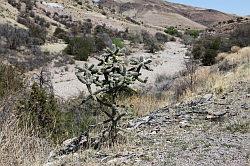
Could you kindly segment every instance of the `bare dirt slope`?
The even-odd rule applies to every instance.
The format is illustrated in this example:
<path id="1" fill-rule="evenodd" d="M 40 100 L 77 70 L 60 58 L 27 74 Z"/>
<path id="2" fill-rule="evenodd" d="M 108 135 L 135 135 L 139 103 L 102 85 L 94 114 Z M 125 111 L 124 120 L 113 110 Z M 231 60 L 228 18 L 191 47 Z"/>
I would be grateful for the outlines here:
<path id="1" fill-rule="evenodd" d="M 102 5 L 109 8 L 113 8 L 120 13 L 124 15 L 129 16 L 146 24 L 161 26 L 165 27 L 166 26 L 178 26 L 181 28 L 192 28 L 203 29 L 208 26 L 216 22 L 227 20 L 234 18 L 235 16 L 217 11 L 216 10 L 199 8 L 194 7 L 175 3 L 165 2 L 161 0 L 101 0 Z M 171 17 L 171 22 L 170 20 Z"/>
<path id="2" fill-rule="evenodd" d="M 60 15 L 67 15 L 72 17 L 74 21 L 82 21 L 86 19 L 91 19 L 94 25 L 105 24 L 113 29 L 123 30 L 128 27 L 132 29 L 144 29 L 154 34 L 158 30 L 163 30 L 164 27 L 169 26 L 175 26 L 181 29 L 191 28 L 192 29 L 204 29 L 213 24 L 235 18 L 235 16 L 210 9 L 203 9 L 175 3 L 165 2 L 161 0 L 101 0 L 99 6 L 91 1 L 89 0 L 85 1 L 81 6 L 76 1 L 68 0 L 50 0 L 46 1 L 37 2 L 35 11 L 51 22 L 56 22 L 46 16 L 46 12 L 57 13 Z M 6 23 L 7 22 L 12 22 L 17 25 L 16 19 L 19 14 L 17 10 L 7 3 L 7 0 L 0 0 L 1 19 L 0 22 Z M 64 8 L 58 8 L 45 5 L 45 2 L 56 3 Z M 139 25 L 126 19 L 127 15 L 128 16 L 136 21 L 141 25 Z"/>

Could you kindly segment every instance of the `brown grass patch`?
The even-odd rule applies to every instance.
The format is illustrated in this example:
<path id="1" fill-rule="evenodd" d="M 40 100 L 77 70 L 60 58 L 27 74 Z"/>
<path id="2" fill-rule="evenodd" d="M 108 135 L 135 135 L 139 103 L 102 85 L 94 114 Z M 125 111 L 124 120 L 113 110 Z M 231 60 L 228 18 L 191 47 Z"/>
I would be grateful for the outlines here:
<path id="1" fill-rule="evenodd" d="M 41 165 L 45 162 L 51 150 L 51 147 L 49 143 L 43 139 L 38 138 L 37 135 L 29 128 L 33 128 L 31 126 L 27 126 L 26 128 L 22 130 L 18 128 L 18 121 L 13 118 L 12 116 L 12 120 L 7 120 L 0 128 L 0 166 L 16 165 L 20 166 L 24 166 L 33 165 L 31 166 Z"/>
<path id="2" fill-rule="evenodd" d="M 120 101 L 120 104 L 128 105 L 129 102 L 129 105 L 132 110 L 133 115 L 141 117 L 148 114 L 152 112 L 169 104 L 170 99 L 168 94 L 166 93 L 164 94 L 160 94 L 160 96 L 148 94 L 146 95 L 134 95 L 130 97 L 123 99 L 125 100 Z"/>

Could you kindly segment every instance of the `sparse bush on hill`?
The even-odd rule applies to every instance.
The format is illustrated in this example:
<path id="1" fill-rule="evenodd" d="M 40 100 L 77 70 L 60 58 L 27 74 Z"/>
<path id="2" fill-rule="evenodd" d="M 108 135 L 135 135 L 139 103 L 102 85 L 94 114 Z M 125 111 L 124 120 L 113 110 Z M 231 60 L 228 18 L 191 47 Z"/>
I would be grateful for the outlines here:
<path id="1" fill-rule="evenodd" d="M 71 38 L 68 45 L 65 50 L 66 53 L 72 55 L 74 55 L 76 60 L 86 61 L 90 55 L 93 51 L 94 50 L 93 46 L 94 42 L 92 38 L 88 37 L 75 37 Z"/>
<path id="2" fill-rule="evenodd" d="M 180 37 L 181 35 L 181 33 L 174 27 L 172 26 L 167 28 L 163 31 L 166 33 L 173 36 Z"/>
<path id="3" fill-rule="evenodd" d="M 67 44 L 69 41 L 68 33 L 66 31 L 59 27 L 57 27 L 54 32 L 53 36 L 58 37 L 56 38 L 63 39 Z"/>
<path id="4" fill-rule="evenodd" d="M 29 28 L 29 29 L 31 36 L 37 39 L 38 39 L 36 43 L 34 43 L 40 45 L 44 43 L 45 43 L 47 35 L 47 31 L 46 28 L 39 26 L 41 25 L 32 24 L 34 25 L 30 25 Z"/>
<path id="5" fill-rule="evenodd" d="M 215 58 L 219 52 L 226 52 L 231 51 L 232 46 L 236 46 L 245 47 L 250 45 L 250 24 L 244 24 L 237 26 L 234 31 L 233 31 L 227 36 L 215 36 L 204 34 L 201 38 L 194 42 L 192 53 L 195 59 L 200 59 L 204 65 L 211 65 L 215 63 Z"/>
<path id="6" fill-rule="evenodd" d="M 1 99 L 18 91 L 22 89 L 23 87 L 23 81 L 22 74 L 15 68 L 11 66 L 6 65 L 2 63 L 0 63 L 0 99 Z"/>
<path id="7" fill-rule="evenodd" d="M 129 33 L 128 36 L 128 40 L 132 42 L 131 43 L 135 44 L 139 44 L 143 43 L 143 39 L 141 34 L 137 33 Z"/>
<path id="8" fill-rule="evenodd" d="M 81 30 L 82 33 L 86 35 L 87 34 L 91 34 L 92 29 L 93 27 L 93 23 L 92 25 L 91 19 L 87 19 L 86 21 L 82 23 Z"/>
<path id="9" fill-rule="evenodd" d="M 24 29 L 20 29 L 9 25 L 7 24 L 3 24 L 5 25 L 0 25 L 0 38 L 4 37 L 4 38 L 6 42 L 6 47 L 10 49 L 16 49 L 21 46 L 25 46 L 26 44 L 30 43 L 30 36 L 28 31 Z"/>
<path id="10" fill-rule="evenodd" d="M 198 30 L 186 30 L 184 34 L 188 35 L 194 38 L 198 38 L 200 33 L 200 31 Z"/>
<path id="11" fill-rule="evenodd" d="M 215 62 L 215 57 L 216 57 L 219 51 L 221 44 L 221 40 L 219 37 L 205 36 L 205 37 L 199 40 L 194 44 L 192 52 L 194 59 L 200 59 L 204 66 L 205 65 L 213 65 L 216 61 Z"/>
<path id="12" fill-rule="evenodd" d="M 162 50 L 161 44 L 159 43 L 155 37 L 151 35 L 146 31 L 142 31 L 142 36 L 143 42 L 145 46 L 145 47 L 149 52 L 150 53 L 154 53 L 158 51 Z"/>
<path id="13" fill-rule="evenodd" d="M 231 19 L 226 22 L 229 24 L 234 23 L 234 20 Z"/>
<path id="14" fill-rule="evenodd" d="M 46 22 L 46 21 L 43 17 L 35 16 L 34 20 L 30 19 L 30 17 L 28 17 L 27 13 L 21 13 L 18 17 L 17 21 L 21 24 L 22 24 L 28 27 L 29 28 L 30 36 L 34 38 L 36 38 L 35 43 L 33 42 L 32 44 L 38 45 L 42 44 L 46 41 L 47 33 L 47 28 L 49 28 L 50 24 L 51 23 Z"/>
<path id="15" fill-rule="evenodd" d="M 95 40 L 94 45 L 95 43 L 95 51 L 98 52 L 99 52 L 108 47 L 109 48 L 113 47 L 112 46 L 112 40 L 109 34 L 107 33 L 99 33 L 95 35 L 95 39 L 93 40 Z"/>
<path id="16" fill-rule="evenodd" d="M 163 33 L 157 32 L 155 35 L 156 40 L 159 42 L 163 43 L 168 42 L 168 36 L 167 35 Z"/>
<path id="17" fill-rule="evenodd" d="M 135 24 L 140 25 L 140 23 L 134 19 L 128 16 L 125 18 L 128 22 L 129 21 Z"/>
<path id="18" fill-rule="evenodd" d="M 231 34 L 230 40 L 232 41 L 232 46 L 235 45 L 237 45 L 241 47 L 245 47 L 250 45 L 250 23 L 246 24 L 238 25 L 237 27 Z"/>

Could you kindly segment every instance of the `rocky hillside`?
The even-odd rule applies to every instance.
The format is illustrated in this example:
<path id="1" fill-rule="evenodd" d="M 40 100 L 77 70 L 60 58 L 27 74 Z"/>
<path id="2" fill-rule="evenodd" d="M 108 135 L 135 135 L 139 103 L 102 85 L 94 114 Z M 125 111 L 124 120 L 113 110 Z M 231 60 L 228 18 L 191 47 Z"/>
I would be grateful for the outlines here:
<path id="1" fill-rule="evenodd" d="M 179 26 L 179 28 L 191 28 L 204 29 L 205 27 L 220 21 L 228 20 L 234 18 L 235 16 L 218 11 L 210 9 L 206 9 L 189 6 L 175 3 L 165 2 L 161 0 L 101 0 L 100 2 L 102 6 L 115 10 L 119 13 L 123 15 L 128 16 L 142 22 L 146 24 L 164 27 L 167 26 Z"/>
<path id="2" fill-rule="evenodd" d="M 36 4 L 37 8 L 33 11 L 39 14 L 53 22 L 45 13 L 51 13 L 51 16 L 56 13 L 60 16 L 68 16 L 73 18 L 73 21 L 82 21 L 82 19 L 91 19 L 94 25 L 105 24 L 110 27 L 118 29 L 123 29 L 127 27 L 138 29 L 138 27 L 143 28 L 153 33 L 157 30 L 161 30 L 167 26 L 174 26 L 180 29 L 205 29 L 209 26 L 221 22 L 237 18 L 233 15 L 227 14 L 216 10 L 199 8 L 185 5 L 167 2 L 160 0 L 101 0 L 97 3 L 93 3 L 92 1 L 88 0 L 81 2 L 79 1 L 52 0 L 48 1 L 42 1 Z M 1 0 L 0 8 L 1 10 L 1 22 L 13 22 L 16 24 L 17 15 L 21 14 L 5 0 Z M 60 6 L 53 6 L 53 3 Z"/>

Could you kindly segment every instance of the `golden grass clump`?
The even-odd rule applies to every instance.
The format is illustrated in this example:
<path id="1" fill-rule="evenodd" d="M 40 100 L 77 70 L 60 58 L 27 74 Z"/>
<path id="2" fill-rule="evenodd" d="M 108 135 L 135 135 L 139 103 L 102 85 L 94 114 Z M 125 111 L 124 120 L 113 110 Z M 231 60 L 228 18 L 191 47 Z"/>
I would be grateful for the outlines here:
<path id="1" fill-rule="evenodd" d="M 192 91 L 188 89 L 186 91 L 181 97 L 182 100 L 188 100 L 192 99 L 198 95 L 198 94 L 211 93 L 219 94 L 224 92 L 231 87 L 232 83 L 234 83 L 238 81 L 243 80 L 249 81 L 250 79 L 250 47 L 246 47 L 241 49 L 236 53 L 220 53 L 217 58 L 220 59 L 221 62 L 226 61 L 230 64 L 236 66 L 236 68 L 226 73 L 222 72 L 217 69 L 216 70 L 216 66 L 204 67 L 199 68 L 194 74 L 193 78 L 195 78 L 194 83 L 195 81 L 195 85 Z"/>
<path id="2" fill-rule="evenodd" d="M 148 95 L 144 94 L 146 95 L 134 95 L 130 97 L 125 98 L 125 99 L 120 101 L 120 105 L 121 104 L 127 105 L 128 102 L 130 106 L 134 115 L 137 116 L 141 117 L 150 113 L 151 112 L 163 107 L 167 105 L 169 101 L 169 97 L 167 94 L 163 94 L 159 97 L 158 97 L 155 95 Z"/>

